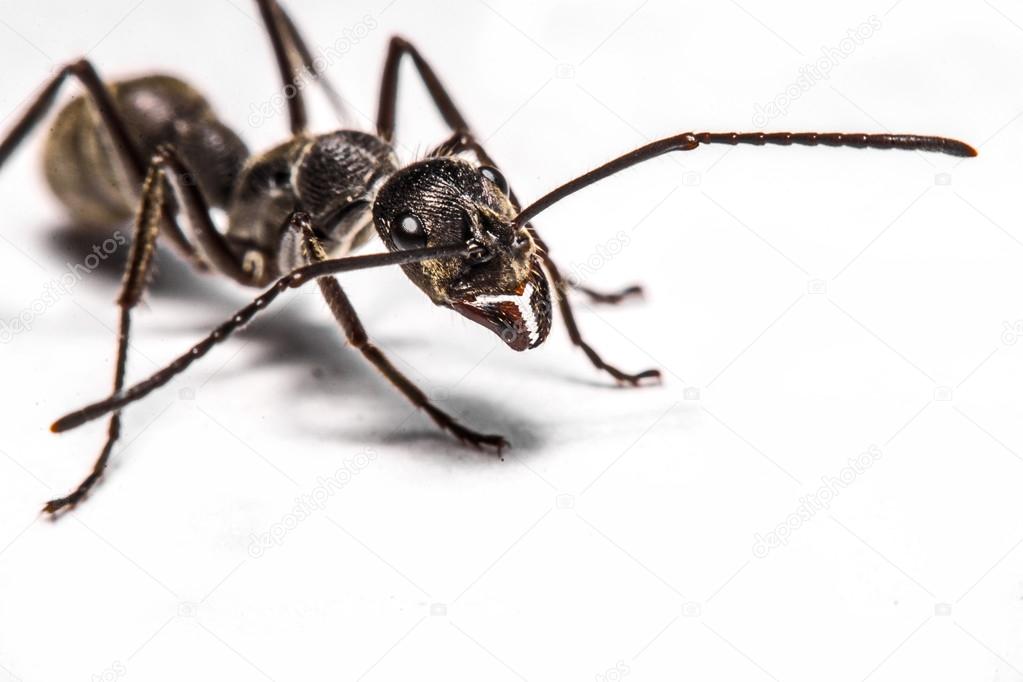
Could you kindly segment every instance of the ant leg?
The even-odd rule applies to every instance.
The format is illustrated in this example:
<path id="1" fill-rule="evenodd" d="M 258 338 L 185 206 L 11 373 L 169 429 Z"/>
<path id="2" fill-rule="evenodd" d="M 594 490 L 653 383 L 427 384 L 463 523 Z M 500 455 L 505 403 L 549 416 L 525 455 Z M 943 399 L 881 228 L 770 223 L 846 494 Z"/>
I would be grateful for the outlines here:
<path id="1" fill-rule="evenodd" d="M 302 61 L 305 68 L 314 78 L 324 92 L 334 111 L 336 116 L 340 122 L 345 122 L 350 120 L 348 112 L 341 96 L 328 79 L 324 78 L 305 40 L 294 22 L 280 4 L 275 3 L 292 42 Z"/>
<path id="2" fill-rule="evenodd" d="M 43 89 L 31 106 L 0 143 L 0 169 L 18 146 L 44 117 L 51 107 L 62 84 L 69 76 L 73 76 L 81 82 L 100 116 L 112 140 L 125 172 L 136 186 L 141 186 L 146 175 L 146 163 L 139 148 L 133 141 L 108 89 L 103 83 L 91 63 L 84 58 L 63 67 Z M 160 207 L 162 218 L 162 229 L 176 249 L 198 269 L 205 270 L 206 266 L 177 223 L 171 207 L 165 205 Z"/>
<path id="3" fill-rule="evenodd" d="M 151 161 L 144 181 L 129 254 L 117 302 L 120 313 L 114 380 L 111 396 L 118 395 L 123 390 L 129 342 L 131 319 L 130 311 L 139 303 L 145 290 L 160 230 L 161 206 L 166 205 L 164 193 L 169 185 L 179 196 L 179 200 L 194 227 L 201 251 L 217 268 L 245 284 L 253 283 L 243 272 L 242 267 L 210 220 L 207 205 L 198 187 L 174 150 L 168 146 L 161 146 Z M 53 514 L 66 507 L 73 507 L 84 498 L 103 474 L 114 446 L 120 435 L 120 411 L 112 412 L 108 424 L 107 439 L 89 475 L 67 496 L 49 501 L 43 511 Z M 166 183 L 168 174 L 172 182 Z"/>
<path id="4" fill-rule="evenodd" d="M 156 168 L 169 185 L 177 202 L 181 206 L 197 242 L 200 256 L 214 266 L 217 271 L 244 285 L 254 286 L 263 284 L 262 273 L 243 264 L 214 224 L 210 214 L 209 205 L 195 179 L 194 175 L 174 148 L 167 144 L 159 146 L 150 163 L 149 172 Z"/>
<path id="5" fill-rule="evenodd" d="M 316 280 L 322 294 L 335 318 L 341 326 L 349 343 L 358 350 L 400 391 L 417 407 L 423 409 L 441 429 L 449 432 L 460 441 L 476 447 L 491 446 L 499 452 L 509 444 L 501 435 L 481 434 L 460 424 L 451 416 L 431 403 L 427 395 L 390 362 L 381 350 L 371 342 L 353 306 L 335 277 L 322 277 Z M 314 234 L 307 216 L 297 212 L 289 218 L 287 230 L 299 232 L 306 261 L 310 264 L 322 262 L 328 258 L 322 245 Z"/>
<path id="6" fill-rule="evenodd" d="M 345 121 L 348 117 L 341 97 L 331 84 L 321 77 L 321 73 L 311 52 L 295 24 L 276 0 L 257 0 L 258 7 L 269 36 L 276 60 L 288 106 L 291 131 L 294 136 L 305 132 L 308 122 L 307 114 L 302 92 L 301 71 L 303 67 L 319 84 L 324 91 L 339 120 Z"/>
<path id="7" fill-rule="evenodd" d="M 389 142 L 393 141 L 398 90 L 399 70 L 402 57 L 407 55 L 411 58 L 433 101 L 449 128 L 454 131 L 468 133 L 469 126 L 430 66 L 411 43 L 398 36 L 393 36 L 390 42 L 383 75 L 378 110 L 377 127 L 379 136 Z"/>
<path id="8" fill-rule="evenodd" d="M 580 348 L 596 368 L 605 371 L 614 377 L 617 381 L 637 387 L 643 380 L 650 379 L 659 381 L 661 377 L 660 371 L 656 369 L 650 369 L 634 374 L 626 373 L 605 362 L 595 350 L 587 343 L 583 339 L 576 323 L 574 313 L 567 295 L 569 286 L 568 282 L 548 255 L 546 246 L 532 227 L 527 225 L 534 239 L 540 248 L 541 257 L 557 292 L 557 302 L 572 343 Z"/>
<path id="9" fill-rule="evenodd" d="M 576 288 L 589 296 L 594 302 L 617 304 L 629 296 L 642 296 L 642 288 L 635 285 L 625 288 L 619 292 L 608 294 L 602 293 L 574 284 L 564 277 L 550 256 L 548 247 L 531 224 L 525 225 L 538 246 L 543 263 L 556 289 L 558 306 L 565 323 L 571 342 L 582 350 L 597 369 L 607 372 L 617 381 L 638 387 L 644 379 L 660 381 L 661 373 L 656 369 L 648 369 L 635 374 L 626 373 L 604 361 L 598 353 L 583 339 L 576 323 L 574 312 L 568 296 L 568 288 Z M 520 210 L 518 201 L 512 192 L 511 198 L 516 210 Z"/>
<path id="10" fill-rule="evenodd" d="M 120 314 L 113 388 L 112 394 L 118 394 L 123 388 L 127 357 L 131 319 L 130 311 L 139 302 L 145 289 L 159 231 L 160 206 L 163 202 L 164 185 L 161 169 L 154 163 L 144 181 L 142 197 L 136 218 L 132 242 L 117 302 Z M 44 507 L 45 512 L 53 514 L 65 508 L 72 508 L 85 497 L 101 476 L 106 467 L 114 445 L 120 435 L 121 422 L 119 411 L 114 411 L 109 418 L 106 441 L 88 476 L 67 496 L 51 500 Z"/>

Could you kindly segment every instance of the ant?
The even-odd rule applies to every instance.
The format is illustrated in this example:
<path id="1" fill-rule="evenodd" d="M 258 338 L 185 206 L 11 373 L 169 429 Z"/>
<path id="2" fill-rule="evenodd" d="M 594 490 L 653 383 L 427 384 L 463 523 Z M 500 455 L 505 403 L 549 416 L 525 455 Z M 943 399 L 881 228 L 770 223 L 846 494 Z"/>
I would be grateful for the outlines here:
<path id="1" fill-rule="evenodd" d="M 567 293 L 572 284 L 560 273 L 531 220 L 568 195 L 627 168 L 669 152 L 691 151 L 704 144 L 800 145 L 931 151 L 966 157 L 977 155 L 970 145 L 948 138 L 895 134 L 791 133 L 682 133 L 647 144 L 561 185 L 524 208 L 430 66 L 414 46 L 399 36 L 391 39 L 384 67 L 375 133 L 345 129 L 319 134 L 309 133 L 300 77 L 311 77 L 323 90 L 343 121 L 342 99 L 324 79 L 298 29 L 276 0 L 256 0 L 285 90 L 291 137 L 263 154 L 251 155 L 240 137 L 219 120 L 205 98 L 182 80 L 160 74 L 106 83 L 84 58 L 61 68 L 0 144 L 0 167 L 52 107 L 62 83 L 74 76 L 87 95 L 70 101 L 58 114 L 44 148 L 45 179 L 77 225 L 106 228 L 134 217 L 133 236 L 117 302 L 120 312 L 113 386 L 109 397 L 58 419 L 50 429 L 59 433 L 109 414 L 107 438 L 90 474 L 69 495 L 49 501 L 43 509 L 51 515 L 79 504 L 102 475 L 120 431 L 120 410 L 167 383 L 270 305 L 283 292 L 314 280 L 349 341 L 416 406 L 461 442 L 500 451 L 509 444 L 502 436 L 474 432 L 440 409 L 372 343 L 335 275 L 352 270 L 397 265 L 435 304 L 452 309 L 497 334 L 516 352 L 542 345 L 552 326 L 552 301 L 557 303 L 571 339 L 598 369 L 629 386 L 661 378 L 658 369 L 627 373 L 604 361 L 579 333 Z M 218 273 L 262 293 L 171 364 L 127 389 L 124 383 L 132 311 L 144 294 L 157 240 L 161 236 L 197 271 Z M 400 64 L 409 57 L 452 135 L 418 161 L 402 166 L 393 148 Z M 577 287 L 594 301 L 614 303 L 638 291 L 637 286 L 609 294 Z M 384 254 L 350 256 L 375 233 L 388 249 Z M 227 228 L 217 229 L 210 208 L 226 211 Z"/>

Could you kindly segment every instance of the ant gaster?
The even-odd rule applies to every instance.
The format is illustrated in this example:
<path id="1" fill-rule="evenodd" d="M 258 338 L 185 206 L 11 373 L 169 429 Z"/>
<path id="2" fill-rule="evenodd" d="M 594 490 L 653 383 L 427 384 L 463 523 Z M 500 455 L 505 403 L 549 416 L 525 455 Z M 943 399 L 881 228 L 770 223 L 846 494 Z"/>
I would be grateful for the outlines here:
<path id="1" fill-rule="evenodd" d="M 572 180 L 523 209 L 506 180 L 477 139 L 430 66 L 412 45 L 398 36 L 391 40 L 384 68 L 375 134 L 350 130 L 310 134 L 300 78 L 315 79 L 343 120 L 343 100 L 321 76 L 306 42 L 276 0 L 257 0 L 287 97 L 292 137 L 261 155 L 251 156 L 243 141 L 215 115 L 205 98 L 183 81 L 159 74 L 105 84 L 85 59 L 66 65 L 46 86 L 0 144 L 0 167 L 49 111 L 63 82 L 73 76 L 84 86 L 86 97 L 74 99 L 59 112 L 45 148 L 45 173 L 50 186 L 77 224 L 107 229 L 134 216 L 134 233 L 118 300 L 120 315 L 113 388 L 109 397 L 58 419 L 50 429 L 59 433 L 109 413 L 108 437 L 89 475 L 68 495 L 45 504 L 50 514 L 77 505 L 101 476 L 120 432 L 120 409 L 168 382 L 272 303 L 281 292 L 314 279 L 349 341 L 413 403 L 459 440 L 477 446 L 506 447 L 505 438 L 472 431 L 433 404 L 370 340 L 335 275 L 349 270 L 396 265 L 437 305 L 447 307 L 500 335 L 508 346 L 519 351 L 544 343 L 552 324 L 552 301 L 557 303 L 571 339 L 597 368 L 628 385 L 660 377 L 657 369 L 628 374 L 605 362 L 583 339 L 575 323 L 567 293 L 572 284 L 560 273 L 530 220 L 567 195 L 633 165 L 669 152 L 692 150 L 703 144 L 793 144 L 932 151 L 974 157 L 973 148 L 957 140 L 912 135 L 817 133 L 683 133 L 648 144 Z M 159 236 L 198 271 L 214 271 L 246 285 L 266 290 L 173 363 L 132 387 L 124 385 L 132 307 L 142 298 Z M 420 160 L 402 167 L 392 145 L 395 128 L 399 67 L 405 57 L 410 58 L 452 135 Z M 370 239 L 375 230 L 389 251 L 381 255 L 347 255 Z M 639 289 L 606 294 L 577 287 L 594 301 L 615 303 Z M 227 212 L 227 229 L 218 229 L 211 216 L 211 207 Z"/>

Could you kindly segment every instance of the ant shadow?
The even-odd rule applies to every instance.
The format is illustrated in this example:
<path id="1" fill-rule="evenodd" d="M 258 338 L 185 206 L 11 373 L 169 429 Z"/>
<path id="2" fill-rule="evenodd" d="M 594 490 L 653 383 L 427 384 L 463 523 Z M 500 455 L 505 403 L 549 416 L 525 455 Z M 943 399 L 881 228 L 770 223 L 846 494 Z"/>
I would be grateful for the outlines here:
<path id="1" fill-rule="evenodd" d="M 315 431 L 327 439 L 350 443 L 412 445 L 438 456 L 465 458 L 465 452 L 479 454 L 470 446 L 461 446 L 452 436 L 441 431 L 427 418 L 416 416 L 412 404 L 345 341 L 344 334 L 325 305 L 321 307 L 319 316 L 278 301 L 276 310 L 273 306 L 226 342 L 251 346 L 254 350 L 245 362 L 234 362 L 217 373 L 216 380 L 226 382 L 257 367 L 286 366 L 295 376 L 288 386 L 267 393 L 322 397 L 324 408 L 311 414 L 297 409 L 289 418 L 274 421 L 305 435 Z M 185 322 L 199 339 L 252 299 L 257 290 L 238 287 L 232 293 L 227 282 L 213 275 L 196 271 L 168 248 L 158 247 L 146 296 L 158 315 L 159 301 L 183 301 L 195 307 L 194 321 Z M 519 454 L 539 449 L 544 439 L 532 426 L 526 412 L 516 412 L 514 405 L 529 401 L 498 400 L 465 393 L 450 392 L 438 406 L 469 427 L 487 433 L 499 433 L 505 436 Z M 80 262 L 110 235 L 82 230 L 64 225 L 51 233 L 50 249 L 55 257 L 72 263 Z M 100 261 L 90 274 L 110 288 L 119 287 L 129 250 L 127 244 Z M 339 424 L 331 416 L 330 404 L 339 400 L 365 400 L 373 420 L 370 424 Z M 381 346 L 402 346 L 404 340 L 377 339 Z M 489 453 L 482 453 L 481 459 L 493 459 Z"/>

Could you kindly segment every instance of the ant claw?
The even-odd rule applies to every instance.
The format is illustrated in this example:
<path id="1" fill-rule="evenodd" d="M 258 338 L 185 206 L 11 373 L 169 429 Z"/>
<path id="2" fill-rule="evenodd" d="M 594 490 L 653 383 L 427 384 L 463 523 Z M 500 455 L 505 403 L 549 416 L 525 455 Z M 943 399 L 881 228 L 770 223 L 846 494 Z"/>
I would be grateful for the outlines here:
<path id="1" fill-rule="evenodd" d="M 455 423 L 451 423 L 443 426 L 448 430 L 463 444 L 467 444 L 479 450 L 483 450 L 484 446 L 494 448 L 499 457 L 503 448 L 510 448 L 509 442 L 502 436 L 495 434 L 482 434 L 474 431 Z"/>
<path id="2" fill-rule="evenodd" d="M 657 369 L 650 369 L 636 375 L 637 377 L 637 385 L 645 379 L 650 379 L 649 385 L 660 385 L 663 383 L 663 379 L 661 371 Z"/>
<path id="3" fill-rule="evenodd" d="M 471 441 L 474 446 L 481 450 L 483 445 L 495 448 L 497 456 L 501 456 L 503 448 L 510 448 L 509 442 L 503 437 L 499 435 L 480 435 Z"/>
<path id="4" fill-rule="evenodd" d="M 643 287 L 639 285 L 631 285 L 614 292 L 601 292 L 581 286 L 576 286 L 576 288 L 588 297 L 590 301 L 596 304 L 615 305 L 622 303 L 630 298 L 643 298 L 645 294 Z"/>
<path id="5" fill-rule="evenodd" d="M 636 374 L 629 374 L 610 368 L 606 368 L 615 378 L 617 383 L 622 386 L 639 387 L 646 385 L 660 385 L 662 382 L 662 375 L 660 370 L 654 369 L 646 370 Z M 645 380 L 650 380 L 649 383 L 644 383 Z"/>
<path id="6" fill-rule="evenodd" d="M 51 500 L 46 503 L 42 510 L 45 513 L 55 517 L 60 513 L 70 511 L 74 508 L 76 501 L 73 501 L 66 497 Z"/>

